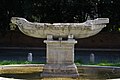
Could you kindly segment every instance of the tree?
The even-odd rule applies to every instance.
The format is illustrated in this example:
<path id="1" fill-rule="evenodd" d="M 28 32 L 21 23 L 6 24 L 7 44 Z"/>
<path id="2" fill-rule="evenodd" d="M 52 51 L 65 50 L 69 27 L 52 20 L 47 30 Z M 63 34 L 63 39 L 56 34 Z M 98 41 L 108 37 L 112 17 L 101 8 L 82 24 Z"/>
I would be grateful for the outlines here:
<path id="1" fill-rule="evenodd" d="M 57 22 L 83 22 L 87 20 L 89 18 L 94 19 L 98 17 L 109 18 L 110 20 L 109 27 L 104 28 L 103 32 L 104 31 L 115 32 L 119 32 L 120 30 L 120 26 L 119 28 L 120 22 L 120 9 L 118 9 L 119 5 L 119 0 L 0 0 L 0 15 L 1 13 L 0 20 L 0 34 L 1 32 L 4 36 L 7 30 L 9 30 L 9 25 L 11 17 L 15 16 L 19 17 L 23 17 L 29 20 L 29 21 L 42 22 L 54 23 Z"/>

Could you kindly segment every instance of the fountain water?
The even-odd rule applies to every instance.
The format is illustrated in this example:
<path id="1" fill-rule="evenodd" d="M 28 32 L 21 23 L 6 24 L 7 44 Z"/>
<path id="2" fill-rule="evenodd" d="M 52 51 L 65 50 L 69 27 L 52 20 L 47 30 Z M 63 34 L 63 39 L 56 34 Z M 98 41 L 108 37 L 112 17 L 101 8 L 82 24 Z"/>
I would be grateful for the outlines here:
<path id="1" fill-rule="evenodd" d="M 20 31 L 29 36 L 39 38 L 47 38 L 47 40 L 44 40 L 44 44 L 45 42 L 47 47 L 46 51 L 47 57 L 47 64 L 45 64 L 43 71 L 44 72 L 40 75 L 43 77 L 77 77 L 79 76 L 76 65 L 75 66 L 74 59 L 74 46 L 77 42 L 74 38 L 84 38 L 92 36 L 96 34 L 102 30 L 106 25 L 108 22 L 109 24 L 109 19 L 107 18 L 98 18 L 94 20 L 87 20 L 86 22 L 80 23 L 52 23 L 54 24 L 46 23 L 36 23 L 30 22 L 23 18 L 16 17 L 12 17 L 11 22 L 19 27 Z M 59 40 L 53 40 L 53 37 L 59 38 Z M 62 38 L 68 38 L 68 40 L 62 40 Z"/>

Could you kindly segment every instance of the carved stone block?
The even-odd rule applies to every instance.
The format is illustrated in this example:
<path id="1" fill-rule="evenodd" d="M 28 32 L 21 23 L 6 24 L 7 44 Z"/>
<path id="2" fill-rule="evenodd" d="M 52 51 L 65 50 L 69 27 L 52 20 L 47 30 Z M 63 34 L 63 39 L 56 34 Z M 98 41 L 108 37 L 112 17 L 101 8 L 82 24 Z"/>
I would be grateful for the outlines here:
<path id="1" fill-rule="evenodd" d="M 74 40 L 58 41 L 60 40 L 45 40 L 44 43 L 46 43 L 47 47 L 47 63 L 44 67 L 42 75 L 42 77 L 77 77 L 79 75 L 77 69 L 76 65 L 74 63 L 74 44 L 78 42 Z"/>

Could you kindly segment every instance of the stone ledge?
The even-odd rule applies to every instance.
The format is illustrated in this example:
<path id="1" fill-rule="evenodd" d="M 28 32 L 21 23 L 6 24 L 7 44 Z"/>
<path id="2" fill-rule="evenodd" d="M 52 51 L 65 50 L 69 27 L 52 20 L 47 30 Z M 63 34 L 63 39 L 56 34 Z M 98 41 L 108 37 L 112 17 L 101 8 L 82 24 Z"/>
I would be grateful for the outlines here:
<path id="1" fill-rule="evenodd" d="M 0 77 L 0 80 L 24 80 L 22 79 L 18 79 L 8 78 Z"/>

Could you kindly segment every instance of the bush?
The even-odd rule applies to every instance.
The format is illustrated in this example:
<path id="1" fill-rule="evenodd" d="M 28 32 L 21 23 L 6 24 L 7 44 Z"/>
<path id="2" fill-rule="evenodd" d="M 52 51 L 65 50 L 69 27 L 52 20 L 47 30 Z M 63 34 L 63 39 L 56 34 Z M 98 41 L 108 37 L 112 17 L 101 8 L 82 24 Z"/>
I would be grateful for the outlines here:
<path id="1" fill-rule="evenodd" d="M 80 58 L 79 60 L 75 60 L 75 64 L 78 65 L 83 64 L 83 62 Z"/>

